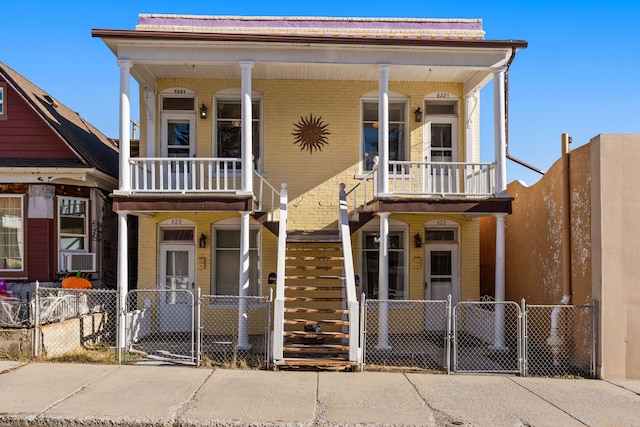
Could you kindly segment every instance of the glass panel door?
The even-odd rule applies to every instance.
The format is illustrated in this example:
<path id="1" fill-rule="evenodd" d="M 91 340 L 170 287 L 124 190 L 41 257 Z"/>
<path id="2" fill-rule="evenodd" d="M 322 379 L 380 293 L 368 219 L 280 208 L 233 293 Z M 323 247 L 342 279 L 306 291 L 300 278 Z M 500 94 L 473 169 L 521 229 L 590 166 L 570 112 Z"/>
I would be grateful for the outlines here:
<path id="1" fill-rule="evenodd" d="M 194 245 L 161 245 L 159 265 L 159 288 L 164 291 L 159 294 L 160 302 L 159 325 L 161 332 L 178 331 L 188 331 L 192 330 L 193 312 L 194 254 L 195 250 Z"/>

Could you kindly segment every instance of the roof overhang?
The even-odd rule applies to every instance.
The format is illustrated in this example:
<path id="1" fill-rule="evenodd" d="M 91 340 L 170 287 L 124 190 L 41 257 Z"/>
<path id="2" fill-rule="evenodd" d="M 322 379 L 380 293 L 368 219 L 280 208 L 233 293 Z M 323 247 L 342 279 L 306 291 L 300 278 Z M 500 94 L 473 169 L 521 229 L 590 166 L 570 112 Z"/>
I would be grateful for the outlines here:
<path id="1" fill-rule="evenodd" d="M 118 187 L 118 179 L 104 173 L 94 168 L 58 168 L 36 167 L 25 168 L 23 167 L 0 167 L 0 183 L 18 183 L 41 184 L 71 185 L 78 186 L 99 188 L 109 192 Z"/>
<path id="2" fill-rule="evenodd" d="M 279 35 L 201 33 L 94 29 L 91 35 L 101 38 L 119 60 L 132 62 L 131 73 L 140 84 L 153 89 L 157 78 L 223 78 L 240 79 L 239 61 L 253 61 L 252 79 L 377 81 L 379 65 L 388 65 L 390 81 L 431 81 L 463 83 L 465 94 L 477 89 L 491 80 L 495 70 L 506 65 L 516 51 L 528 47 L 525 41 L 468 40 L 332 37 Z"/>

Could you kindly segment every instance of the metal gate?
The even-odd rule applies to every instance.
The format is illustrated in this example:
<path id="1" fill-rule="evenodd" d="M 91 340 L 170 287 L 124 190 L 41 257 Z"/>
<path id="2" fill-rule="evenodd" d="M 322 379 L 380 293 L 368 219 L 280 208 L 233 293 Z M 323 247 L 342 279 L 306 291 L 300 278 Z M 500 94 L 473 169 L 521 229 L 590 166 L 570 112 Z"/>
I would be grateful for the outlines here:
<path id="1" fill-rule="evenodd" d="M 453 370 L 457 372 L 477 372 L 516 373 L 521 372 L 522 352 L 521 310 L 518 304 L 506 301 L 498 302 L 474 302 L 460 302 L 455 305 L 453 316 Z"/>
<path id="2" fill-rule="evenodd" d="M 134 359 L 139 362 L 151 363 L 165 363 L 197 365 L 197 358 L 195 329 L 195 299 L 193 294 L 190 290 L 182 289 L 166 290 L 133 290 L 127 293 L 125 312 L 125 361 L 130 361 Z"/>

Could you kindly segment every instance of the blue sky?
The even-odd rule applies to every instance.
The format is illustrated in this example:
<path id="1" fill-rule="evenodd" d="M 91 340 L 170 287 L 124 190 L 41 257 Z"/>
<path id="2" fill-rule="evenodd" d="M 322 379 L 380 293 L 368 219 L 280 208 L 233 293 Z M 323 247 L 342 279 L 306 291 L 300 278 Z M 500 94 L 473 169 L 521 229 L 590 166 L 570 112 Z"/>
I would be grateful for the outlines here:
<path id="1" fill-rule="evenodd" d="M 637 19 L 640 15 L 640 1 L 521 1 L 517 0 L 484 2 L 460 0 L 455 2 L 429 1 L 344 1 L 327 0 L 312 2 L 259 1 L 247 0 L 232 2 L 182 0 L 178 2 L 122 0 L 97 2 L 87 1 L 2 0 L 2 41 L 0 45 L 0 60 L 16 70 L 84 117 L 108 136 L 117 137 L 119 72 L 114 56 L 100 40 L 91 37 L 91 29 L 135 29 L 138 13 L 170 13 L 212 15 L 282 15 L 459 18 L 482 18 L 487 39 L 513 39 L 529 41 L 529 48 L 519 52 L 510 70 L 509 137 L 509 154 L 546 171 L 558 158 L 560 153 L 560 134 L 567 133 L 573 137 L 573 150 L 600 133 L 640 133 L 640 49 Z M 485 99 L 482 126 L 483 160 L 492 160 L 492 89 L 490 85 L 480 95 Z M 509 161 L 508 181 L 519 179 L 534 184 L 541 176 Z M 137 118 L 135 105 L 132 114 Z"/>

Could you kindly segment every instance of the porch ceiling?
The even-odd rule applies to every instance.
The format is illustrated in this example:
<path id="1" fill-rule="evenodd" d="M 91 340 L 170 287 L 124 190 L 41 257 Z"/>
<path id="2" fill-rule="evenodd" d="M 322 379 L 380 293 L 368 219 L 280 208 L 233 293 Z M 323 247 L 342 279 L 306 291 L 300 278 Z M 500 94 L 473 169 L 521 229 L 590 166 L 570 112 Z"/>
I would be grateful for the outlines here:
<path id="1" fill-rule="evenodd" d="M 93 36 L 101 38 L 120 60 L 132 62 L 131 74 L 144 86 L 153 88 L 158 78 L 218 78 L 241 79 L 239 61 L 250 61 L 254 62 L 252 79 L 378 81 L 378 64 L 389 65 L 390 81 L 431 81 L 464 83 L 466 93 L 482 86 L 490 80 L 496 67 L 505 66 L 515 49 L 526 48 L 526 42 L 512 41 L 401 40 L 397 39 L 364 40 L 349 38 L 244 37 L 229 35 L 176 34 L 107 30 L 93 30 Z"/>

